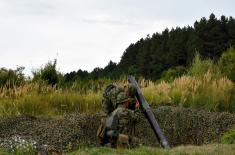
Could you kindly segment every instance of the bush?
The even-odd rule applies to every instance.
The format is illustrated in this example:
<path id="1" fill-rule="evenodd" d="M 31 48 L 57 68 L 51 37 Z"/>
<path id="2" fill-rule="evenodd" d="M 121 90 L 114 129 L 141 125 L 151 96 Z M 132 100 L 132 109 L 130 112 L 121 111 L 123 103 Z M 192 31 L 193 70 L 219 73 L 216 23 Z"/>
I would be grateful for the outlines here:
<path id="1" fill-rule="evenodd" d="M 163 80 L 170 81 L 174 80 L 174 79 L 179 77 L 186 73 L 186 71 L 185 67 L 181 66 L 176 66 L 178 67 L 168 69 L 167 71 L 163 72 L 162 76 L 161 74 L 161 79 Z"/>
<path id="2" fill-rule="evenodd" d="M 206 59 L 202 60 L 202 59 L 198 53 L 196 53 L 191 66 L 190 67 L 188 71 L 188 74 L 191 76 L 195 76 L 197 77 L 202 76 L 208 72 L 208 71 L 212 73 L 213 74 L 213 78 L 220 78 L 221 76 L 221 72 L 217 64 L 216 64 L 210 59 Z"/>
<path id="3" fill-rule="evenodd" d="M 57 60 L 55 58 L 54 62 L 49 61 L 45 66 L 46 67 L 39 69 L 41 70 L 35 71 L 33 73 L 33 81 L 42 82 L 46 82 L 48 84 L 52 85 L 52 86 L 58 83 L 59 82 L 60 74 L 56 69 Z"/>
<path id="4" fill-rule="evenodd" d="M 17 67 L 17 69 L 16 70 L 1 68 L 0 71 L 0 86 L 6 86 L 7 84 L 7 87 L 14 87 L 12 86 L 16 85 L 18 86 L 24 82 L 24 74 L 22 73 L 24 69 L 24 67 Z"/>
<path id="5" fill-rule="evenodd" d="M 225 144 L 235 144 L 235 128 L 234 128 L 228 132 L 225 133 L 221 138 L 221 142 Z"/>
<path id="6" fill-rule="evenodd" d="M 225 51 L 222 55 L 219 61 L 219 65 L 223 74 L 233 81 L 235 82 L 235 49 L 231 47 L 232 48 L 229 48 L 226 52 Z"/>

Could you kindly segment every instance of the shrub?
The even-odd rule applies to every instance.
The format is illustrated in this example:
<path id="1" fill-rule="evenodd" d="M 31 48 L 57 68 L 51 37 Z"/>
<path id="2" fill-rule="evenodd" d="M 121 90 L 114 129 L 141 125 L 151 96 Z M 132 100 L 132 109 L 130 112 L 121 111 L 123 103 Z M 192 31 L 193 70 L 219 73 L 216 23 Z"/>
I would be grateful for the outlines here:
<path id="1" fill-rule="evenodd" d="M 221 138 L 221 142 L 225 144 L 235 144 L 235 128 L 234 128 L 228 132 L 225 133 Z"/>
<path id="2" fill-rule="evenodd" d="M 220 78 L 221 72 L 217 64 L 216 64 L 210 59 L 205 59 L 203 60 L 198 53 L 196 53 L 191 66 L 189 67 L 188 71 L 188 75 L 193 76 L 197 76 L 195 77 L 202 76 L 208 72 L 208 71 L 212 73 L 213 74 L 213 78 Z"/>
<path id="3" fill-rule="evenodd" d="M 222 55 L 219 61 L 219 65 L 223 74 L 229 78 L 233 81 L 235 82 L 235 49 L 231 47 L 232 48 L 229 48 L 226 52 L 225 51 Z"/>
<path id="4" fill-rule="evenodd" d="M 59 81 L 59 73 L 56 69 L 57 60 L 55 58 L 54 62 L 49 61 L 45 66 L 45 67 L 33 72 L 33 81 L 42 82 L 44 81 L 45 82 L 48 84 L 52 85 L 52 86 L 58 83 Z"/>
<path id="5" fill-rule="evenodd" d="M 0 71 L 0 88 L 1 86 L 14 87 L 12 86 L 16 85 L 18 86 L 24 82 L 24 75 L 23 73 L 24 67 L 17 67 L 17 69 L 16 70 L 1 68 Z"/>
<path id="6" fill-rule="evenodd" d="M 163 80 L 170 81 L 174 80 L 174 79 L 179 77 L 186 73 L 186 71 L 185 67 L 181 66 L 176 66 L 178 67 L 168 69 L 167 71 L 163 72 L 162 76 L 161 74 L 161 79 Z"/>

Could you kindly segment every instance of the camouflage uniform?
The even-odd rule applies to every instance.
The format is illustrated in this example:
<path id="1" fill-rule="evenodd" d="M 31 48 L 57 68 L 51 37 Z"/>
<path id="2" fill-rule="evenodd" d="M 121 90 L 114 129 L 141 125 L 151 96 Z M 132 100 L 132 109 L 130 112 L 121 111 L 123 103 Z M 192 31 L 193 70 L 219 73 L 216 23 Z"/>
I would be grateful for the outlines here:
<path id="1" fill-rule="evenodd" d="M 136 109 L 135 108 L 135 104 L 136 102 L 135 95 L 136 91 L 137 91 L 134 85 L 130 84 L 127 85 L 123 88 L 118 86 L 114 84 L 109 84 L 105 89 L 103 95 L 102 104 L 102 108 L 105 115 L 108 115 L 112 113 L 117 107 L 117 96 L 121 93 L 125 92 L 130 100 L 130 106 L 128 108 L 132 110 Z"/>
<path id="2" fill-rule="evenodd" d="M 111 84 L 106 87 L 106 88 L 103 95 L 103 99 L 102 103 L 103 107 L 103 112 L 104 112 L 101 120 L 101 124 L 97 132 L 97 136 L 100 140 L 100 144 L 103 145 L 110 144 L 113 146 L 111 147 L 116 147 L 118 140 L 119 142 L 118 138 L 122 137 L 123 138 L 128 137 L 129 141 L 130 141 L 134 131 L 135 124 L 138 119 L 138 113 L 136 113 L 135 108 L 136 101 L 135 96 L 136 88 L 132 85 L 125 86 L 124 89 L 115 85 Z M 126 102 L 127 100 L 129 104 L 129 106 L 128 107 L 124 107 L 122 103 Z"/>
<path id="3" fill-rule="evenodd" d="M 113 130 L 117 130 L 120 132 L 118 133 L 129 134 L 127 135 L 133 134 L 133 125 L 137 122 L 139 117 L 138 116 L 137 110 L 133 111 L 135 110 L 130 110 L 126 108 L 121 105 L 117 107 L 117 109 L 112 112 L 112 116 L 110 117 L 113 117 L 118 120 L 117 123 L 119 124 L 115 124 Z"/>
<path id="4" fill-rule="evenodd" d="M 122 99 L 118 99 L 117 103 L 119 103 L 117 109 L 115 109 L 107 119 L 106 122 L 106 132 L 107 136 L 109 139 L 110 145 L 113 147 L 120 147 L 118 146 L 125 147 L 131 147 L 133 139 L 135 139 L 133 137 L 134 133 L 135 125 L 139 118 L 139 110 L 131 110 L 124 106 L 126 105 L 122 104 L 130 100 L 126 95 L 125 93 L 121 93 L 117 96 L 121 98 Z"/>
<path id="5" fill-rule="evenodd" d="M 112 111 L 113 112 L 116 109 L 117 105 L 117 97 L 120 92 L 124 92 L 124 89 L 114 84 L 111 84 L 107 86 L 104 91 L 103 95 L 102 104 L 102 108 L 105 115 L 110 115 Z"/>

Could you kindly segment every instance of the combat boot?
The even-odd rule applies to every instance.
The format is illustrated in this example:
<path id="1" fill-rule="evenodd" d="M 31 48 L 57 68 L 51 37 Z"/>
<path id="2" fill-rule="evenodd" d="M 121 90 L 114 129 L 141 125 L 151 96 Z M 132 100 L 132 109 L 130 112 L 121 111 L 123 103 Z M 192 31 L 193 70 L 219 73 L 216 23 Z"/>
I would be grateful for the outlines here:
<path id="1" fill-rule="evenodd" d="M 128 135 L 123 134 L 119 134 L 118 136 L 117 143 L 117 148 L 129 148 L 130 144 L 128 143 L 130 143 L 130 139 Z"/>

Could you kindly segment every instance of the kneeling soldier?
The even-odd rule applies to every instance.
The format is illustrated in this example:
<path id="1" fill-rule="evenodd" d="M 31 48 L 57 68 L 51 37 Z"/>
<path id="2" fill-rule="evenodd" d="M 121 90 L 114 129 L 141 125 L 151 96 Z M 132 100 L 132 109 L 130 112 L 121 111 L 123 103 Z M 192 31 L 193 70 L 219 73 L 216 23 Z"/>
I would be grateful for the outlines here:
<path id="1" fill-rule="evenodd" d="M 139 110 L 132 110 L 128 109 L 128 108 L 133 100 L 130 100 L 130 99 L 126 93 L 122 92 L 117 96 L 117 107 L 111 114 L 107 119 L 106 122 L 105 136 L 107 139 L 108 143 L 104 144 L 113 147 L 130 147 L 132 143 L 133 139 L 132 135 L 134 134 L 133 132 L 135 125 L 138 120 L 139 116 Z"/>

